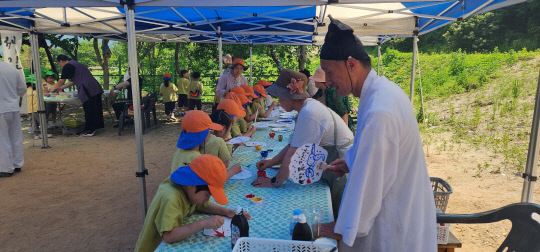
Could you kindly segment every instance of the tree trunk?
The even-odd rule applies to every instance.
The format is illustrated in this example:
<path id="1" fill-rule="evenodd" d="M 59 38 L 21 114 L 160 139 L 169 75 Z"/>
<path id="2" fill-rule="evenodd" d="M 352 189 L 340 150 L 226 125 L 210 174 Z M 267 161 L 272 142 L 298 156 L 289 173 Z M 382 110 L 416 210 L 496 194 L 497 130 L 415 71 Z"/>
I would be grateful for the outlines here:
<path id="1" fill-rule="evenodd" d="M 184 44 L 184 48 L 186 52 L 187 57 L 190 63 L 188 69 L 188 71 L 191 71 L 192 69 L 193 63 L 192 59 L 190 55 L 189 48 L 185 45 L 187 44 Z"/>
<path id="2" fill-rule="evenodd" d="M 102 58 L 103 53 L 103 49 L 108 45 L 109 40 L 102 40 L 101 50 L 99 49 L 98 44 L 98 40 L 99 39 L 95 38 L 93 39 L 93 43 L 94 51 L 95 51 L 98 62 L 102 68 L 103 72 L 103 87 L 105 90 L 109 90 L 109 75 L 108 60 L 107 56 Z"/>
<path id="3" fill-rule="evenodd" d="M 300 52 L 298 56 L 299 68 L 299 70 L 303 70 L 305 69 L 306 57 L 306 47 L 305 45 L 301 45 L 300 48 Z"/>
<path id="4" fill-rule="evenodd" d="M 145 50 L 141 57 L 139 57 L 138 62 L 142 62 L 145 57 L 150 53 L 151 49 L 153 49 L 155 47 L 156 43 L 151 43 Z"/>
<path id="5" fill-rule="evenodd" d="M 283 68 L 282 64 L 277 55 L 275 50 L 275 46 L 273 45 L 270 46 L 270 51 L 271 57 L 274 61 L 275 62 L 279 72 L 281 72 Z"/>
<path id="6" fill-rule="evenodd" d="M 180 43 L 178 42 L 176 43 L 175 44 L 175 50 L 174 55 L 175 65 L 175 69 L 179 76 L 182 77 L 180 73 L 181 73 L 181 69 L 179 67 L 179 59 L 178 55 L 179 53 Z"/>

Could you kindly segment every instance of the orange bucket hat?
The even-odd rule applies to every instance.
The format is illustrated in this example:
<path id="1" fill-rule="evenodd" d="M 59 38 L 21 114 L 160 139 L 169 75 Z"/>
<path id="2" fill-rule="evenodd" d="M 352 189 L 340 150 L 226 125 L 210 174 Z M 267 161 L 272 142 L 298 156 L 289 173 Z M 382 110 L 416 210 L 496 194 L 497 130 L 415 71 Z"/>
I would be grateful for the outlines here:
<path id="1" fill-rule="evenodd" d="M 245 91 L 246 95 L 249 95 L 253 97 L 254 98 L 258 98 L 258 97 L 254 92 L 253 88 L 252 87 L 245 84 L 240 86 Z"/>
<path id="2" fill-rule="evenodd" d="M 238 106 L 238 104 L 233 100 L 229 99 L 225 99 L 221 101 L 217 107 L 217 110 L 223 110 L 232 117 L 235 116 L 244 117 L 246 116 L 246 112 L 241 110 Z"/>
<path id="3" fill-rule="evenodd" d="M 268 98 L 266 94 L 266 92 L 263 86 L 259 84 L 258 84 L 253 87 L 253 88 L 256 95 L 260 95 L 266 98 Z"/>
<path id="4" fill-rule="evenodd" d="M 191 161 L 191 163 L 187 166 L 180 167 L 169 176 L 173 182 L 180 185 L 190 186 L 203 185 L 207 185 L 213 198 L 214 198 L 216 202 L 222 205 L 226 205 L 229 203 L 223 188 L 227 179 L 227 170 L 223 162 L 218 157 L 208 154 L 202 154 Z"/>
<path id="5" fill-rule="evenodd" d="M 238 64 L 242 65 L 244 69 L 244 71 L 247 70 L 247 66 L 246 68 L 245 63 L 243 59 L 237 58 L 235 59 L 234 59 L 232 63 L 234 69 L 234 65 L 235 66 Z"/>
<path id="6" fill-rule="evenodd" d="M 181 149 L 190 149 L 203 143 L 207 136 L 210 129 L 215 130 L 222 130 L 223 126 L 212 122 L 210 118 L 206 113 L 199 110 L 191 110 L 186 113 L 182 121 L 181 129 L 182 129 L 177 143 L 177 147 Z"/>

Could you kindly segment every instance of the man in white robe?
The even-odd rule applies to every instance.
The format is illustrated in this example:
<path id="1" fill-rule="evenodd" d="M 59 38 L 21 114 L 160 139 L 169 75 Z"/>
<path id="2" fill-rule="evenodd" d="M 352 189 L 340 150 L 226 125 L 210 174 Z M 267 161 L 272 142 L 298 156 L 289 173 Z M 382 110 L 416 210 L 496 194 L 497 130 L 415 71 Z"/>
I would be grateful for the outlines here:
<path id="1" fill-rule="evenodd" d="M 25 94 L 27 89 L 22 75 L 17 69 L 8 63 L 0 60 L 0 177 L 10 177 L 15 172 L 20 171 L 24 161 L 23 154 L 23 141 L 19 105 L 19 98 Z"/>
<path id="2" fill-rule="evenodd" d="M 344 160 L 340 159 L 331 163 L 332 171 L 339 176 L 349 173 L 337 221 L 323 225 L 323 236 L 339 239 L 339 251 L 385 251 L 436 251 L 437 247 L 435 205 L 417 123 L 411 104 L 407 96 L 399 86 L 371 70 L 371 62 L 359 39 L 353 35 L 353 30 L 339 21 L 332 19 L 321 53 L 321 66 L 326 74 L 326 83 L 334 88 L 342 96 L 353 95 L 360 98 L 358 110 L 357 129 L 353 145 L 347 153 Z"/>

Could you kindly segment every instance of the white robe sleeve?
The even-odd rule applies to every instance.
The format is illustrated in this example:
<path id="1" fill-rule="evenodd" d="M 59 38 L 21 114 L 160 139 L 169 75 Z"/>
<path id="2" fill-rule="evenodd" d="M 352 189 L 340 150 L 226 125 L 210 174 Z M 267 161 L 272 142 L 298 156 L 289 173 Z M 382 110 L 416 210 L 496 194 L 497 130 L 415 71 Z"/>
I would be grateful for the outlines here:
<path id="1" fill-rule="evenodd" d="M 364 126 L 358 130 L 353 147 L 347 153 L 345 159 L 349 168 L 350 172 L 343 196 L 338 218 L 335 227 L 335 233 L 343 235 L 343 240 L 347 245 L 352 246 L 356 238 L 367 236 L 371 229 L 381 209 L 383 199 L 388 192 L 390 185 L 394 182 L 396 178 L 398 158 L 398 140 L 393 137 L 397 135 L 398 128 L 395 121 L 389 113 L 382 112 L 367 116 L 367 122 L 360 123 Z"/>
<path id="2" fill-rule="evenodd" d="M 17 77 L 17 94 L 21 97 L 25 95 L 27 91 L 27 89 L 24 78 L 23 78 L 21 74 L 18 79 Z"/>

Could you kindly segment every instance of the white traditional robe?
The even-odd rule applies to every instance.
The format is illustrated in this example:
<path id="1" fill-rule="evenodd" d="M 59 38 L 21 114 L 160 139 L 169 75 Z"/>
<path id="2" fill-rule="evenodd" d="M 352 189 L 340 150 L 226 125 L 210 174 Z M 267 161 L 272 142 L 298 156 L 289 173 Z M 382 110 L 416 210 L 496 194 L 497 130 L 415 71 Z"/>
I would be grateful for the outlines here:
<path id="1" fill-rule="evenodd" d="M 436 251 L 437 247 L 435 206 L 417 122 L 409 100 L 401 88 L 384 77 L 377 76 L 376 72 L 371 70 L 362 88 L 358 110 L 357 130 L 353 145 L 347 153 L 345 159 L 350 171 L 334 232 L 344 235 L 339 245 L 339 251 L 379 251 L 383 252 L 394 251 Z"/>

